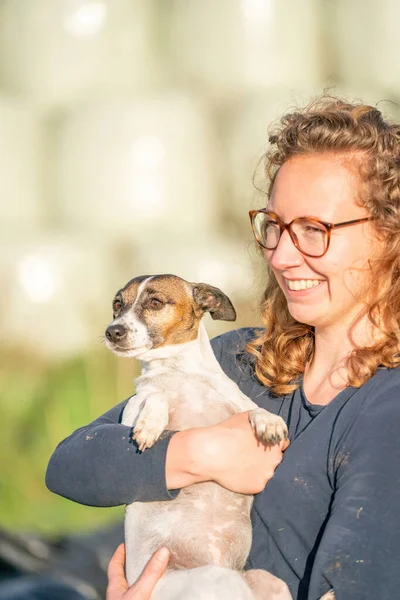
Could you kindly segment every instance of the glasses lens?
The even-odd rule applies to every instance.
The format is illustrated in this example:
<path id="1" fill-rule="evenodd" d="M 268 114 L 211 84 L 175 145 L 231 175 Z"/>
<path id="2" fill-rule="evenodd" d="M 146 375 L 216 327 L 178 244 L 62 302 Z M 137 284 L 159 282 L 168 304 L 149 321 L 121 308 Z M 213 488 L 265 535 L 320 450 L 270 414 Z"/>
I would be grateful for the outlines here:
<path id="1" fill-rule="evenodd" d="M 323 255 L 326 250 L 328 241 L 328 232 L 325 226 L 321 223 L 312 220 L 304 219 L 299 219 L 294 222 L 291 227 L 292 233 L 296 237 L 299 249 L 303 252 L 311 256 L 317 257 Z"/>
<path id="2" fill-rule="evenodd" d="M 264 213 L 257 213 L 253 221 L 253 226 L 256 239 L 262 246 L 268 249 L 275 249 L 278 244 L 280 236 L 280 228 L 277 222 L 273 220 L 270 216 Z"/>

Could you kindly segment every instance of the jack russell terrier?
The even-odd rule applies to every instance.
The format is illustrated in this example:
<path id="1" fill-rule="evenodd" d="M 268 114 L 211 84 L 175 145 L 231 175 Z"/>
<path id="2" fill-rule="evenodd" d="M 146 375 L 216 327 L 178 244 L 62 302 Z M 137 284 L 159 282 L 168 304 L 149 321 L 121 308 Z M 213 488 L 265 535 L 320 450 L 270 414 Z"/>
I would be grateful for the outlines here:
<path id="1" fill-rule="evenodd" d="M 136 395 L 129 400 L 124 410 L 122 423 L 133 428 L 132 436 L 141 451 L 151 447 L 166 429 L 177 431 L 195 427 L 213 425 L 239 412 L 251 410 L 250 421 L 257 439 L 266 445 L 276 444 L 287 437 L 287 428 L 283 419 L 260 408 L 240 391 L 237 385 L 225 375 L 215 357 L 201 318 L 206 311 L 215 319 L 231 321 L 236 319 L 236 313 L 228 297 L 217 288 L 202 283 L 193 284 L 173 275 L 137 276 L 117 293 L 113 302 L 113 320 L 104 333 L 106 345 L 117 355 L 141 360 L 142 372 L 136 383 Z M 290 600 L 291 596 L 284 582 L 263 570 L 243 571 L 251 543 L 250 511 L 253 498 L 249 495 L 234 493 L 213 482 L 193 484 L 181 490 L 177 498 L 171 501 L 136 503 L 127 506 L 125 519 L 126 567 L 128 583 L 134 584 L 150 557 L 161 546 L 167 546 L 171 554 L 169 568 L 157 584 L 151 600 L 205 600 Z"/>

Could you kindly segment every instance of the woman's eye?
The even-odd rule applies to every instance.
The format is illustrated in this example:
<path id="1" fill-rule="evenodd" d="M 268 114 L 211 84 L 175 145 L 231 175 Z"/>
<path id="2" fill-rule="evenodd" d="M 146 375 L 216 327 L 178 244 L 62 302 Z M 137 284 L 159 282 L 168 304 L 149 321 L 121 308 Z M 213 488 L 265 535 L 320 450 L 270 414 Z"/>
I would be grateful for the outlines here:
<path id="1" fill-rule="evenodd" d="M 272 221 L 265 221 L 263 225 L 264 230 L 267 231 L 274 229 L 276 226 L 277 228 L 277 223 Z"/>
<path id="2" fill-rule="evenodd" d="M 163 304 L 163 302 L 155 298 L 152 298 L 149 303 L 149 307 L 156 310 L 162 308 Z"/>
<path id="3" fill-rule="evenodd" d="M 315 233 L 324 234 L 325 232 L 325 231 L 319 227 L 307 226 L 305 229 L 306 233 L 317 234 Z"/>
<path id="4" fill-rule="evenodd" d="M 267 221 L 263 223 L 261 233 L 265 236 L 276 234 L 279 230 L 279 225 L 275 222 L 271 221 Z"/>

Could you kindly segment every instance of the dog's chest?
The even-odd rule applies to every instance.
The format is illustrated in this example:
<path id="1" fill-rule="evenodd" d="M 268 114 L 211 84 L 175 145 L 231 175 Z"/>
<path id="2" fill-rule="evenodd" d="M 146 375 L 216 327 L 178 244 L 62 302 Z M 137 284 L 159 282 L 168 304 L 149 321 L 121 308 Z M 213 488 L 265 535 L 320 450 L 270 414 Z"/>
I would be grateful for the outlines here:
<path id="1" fill-rule="evenodd" d="M 154 384 L 168 402 L 168 410 L 169 414 L 168 429 L 181 430 L 192 427 L 213 425 L 231 416 L 238 411 L 231 400 L 232 395 L 236 393 L 236 386 L 231 381 L 221 377 L 213 377 L 190 373 L 185 375 L 173 375 L 164 377 L 160 382 L 150 384 L 148 390 L 154 390 Z M 140 387 L 140 395 L 146 396 L 146 385 Z"/>

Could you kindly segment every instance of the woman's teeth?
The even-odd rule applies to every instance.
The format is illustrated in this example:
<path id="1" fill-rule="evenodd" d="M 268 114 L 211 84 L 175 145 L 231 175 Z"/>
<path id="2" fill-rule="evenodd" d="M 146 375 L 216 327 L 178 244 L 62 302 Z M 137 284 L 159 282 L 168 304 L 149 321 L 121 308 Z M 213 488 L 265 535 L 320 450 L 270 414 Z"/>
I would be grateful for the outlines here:
<path id="1" fill-rule="evenodd" d="M 311 288 L 318 286 L 322 281 L 320 280 L 291 280 L 285 279 L 286 284 L 289 289 L 292 290 L 296 290 L 294 291 L 301 290 Z"/>

